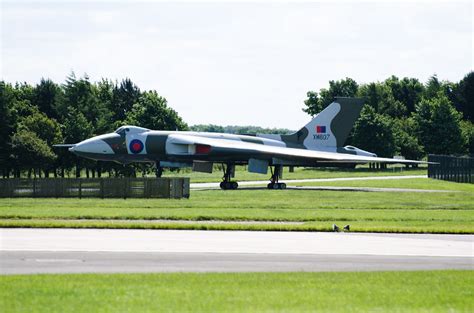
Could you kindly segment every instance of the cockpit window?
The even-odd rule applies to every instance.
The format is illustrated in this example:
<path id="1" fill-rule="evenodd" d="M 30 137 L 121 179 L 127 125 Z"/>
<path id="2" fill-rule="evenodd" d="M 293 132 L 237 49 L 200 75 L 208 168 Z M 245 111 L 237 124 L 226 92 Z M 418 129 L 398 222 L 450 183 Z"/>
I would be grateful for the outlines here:
<path id="1" fill-rule="evenodd" d="M 140 133 L 145 132 L 150 130 L 145 128 L 134 126 L 121 126 L 114 132 L 120 135 L 124 135 L 124 134 L 129 132 L 134 133 Z"/>
<path id="2" fill-rule="evenodd" d="M 124 126 L 122 126 L 120 127 L 114 132 L 120 135 L 124 135 L 125 133 L 126 132 L 130 131 L 128 130 L 130 129 Z"/>

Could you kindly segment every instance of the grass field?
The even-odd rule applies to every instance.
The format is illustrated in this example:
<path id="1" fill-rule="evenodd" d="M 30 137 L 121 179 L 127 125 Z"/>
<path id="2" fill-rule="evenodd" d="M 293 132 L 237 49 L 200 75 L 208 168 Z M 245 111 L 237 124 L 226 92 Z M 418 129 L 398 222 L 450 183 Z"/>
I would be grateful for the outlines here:
<path id="1" fill-rule="evenodd" d="M 192 191 L 191 198 L 187 200 L 149 199 L 32 199 L 27 198 L 11 199 L 0 199 L 0 227 L 82 227 L 111 228 L 155 228 L 166 229 L 291 230 L 322 231 L 331 229 L 332 224 L 350 224 L 352 231 L 453 233 L 474 233 L 474 185 L 462 184 L 426 179 L 406 179 L 401 181 L 389 180 L 359 181 L 326 183 L 330 185 L 415 188 L 420 189 L 436 189 L 450 191 L 441 193 L 413 193 L 365 192 L 306 190 L 280 190 L 252 189 L 231 191 L 213 190 Z M 303 222 L 298 224 L 292 223 L 270 224 L 266 221 L 295 222 Z M 260 223 L 243 224 L 239 221 L 256 221 Z"/>
<path id="2" fill-rule="evenodd" d="M 254 273 L 198 274 L 186 273 L 164 274 L 87 274 L 55 275 L 26 275 L 0 276 L 0 309 L 4 312 L 188 312 L 388 312 L 471 312 L 474 304 L 474 271 L 422 271 L 420 272 L 370 272 L 348 273 Z"/>
<path id="3" fill-rule="evenodd" d="M 417 168 L 406 168 L 405 166 L 397 165 L 389 165 L 387 169 L 379 170 L 369 169 L 367 165 L 360 165 L 355 169 L 350 169 L 322 168 L 318 169 L 301 167 L 299 168 L 295 168 L 293 173 L 290 173 L 287 168 L 284 169 L 283 176 L 284 179 L 300 179 L 323 178 L 357 177 L 378 176 L 385 176 L 426 175 L 427 173 L 427 169 L 424 165 Z M 165 171 L 162 177 L 190 177 L 192 183 L 209 182 L 219 182 L 223 175 L 222 170 L 214 169 L 213 173 L 205 173 L 193 172 L 189 169 L 182 169 L 179 171 Z M 242 181 L 265 180 L 270 177 L 270 172 L 266 175 L 251 173 L 248 172 L 245 166 L 236 166 L 235 180 Z"/>

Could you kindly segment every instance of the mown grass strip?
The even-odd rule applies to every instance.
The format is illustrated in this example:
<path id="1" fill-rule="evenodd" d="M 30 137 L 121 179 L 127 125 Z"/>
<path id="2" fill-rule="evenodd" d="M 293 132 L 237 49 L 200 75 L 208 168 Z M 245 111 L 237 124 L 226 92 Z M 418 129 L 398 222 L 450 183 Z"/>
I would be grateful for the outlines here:
<path id="1" fill-rule="evenodd" d="M 402 166 L 395 165 L 383 170 L 378 170 L 370 169 L 366 166 L 359 166 L 355 169 L 330 168 L 326 169 L 302 168 L 295 168 L 293 174 L 284 169 L 283 178 L 286 179 L 303 179 L 326 178 L 357 177 L 382 176 L 395 176 L 418 175 L 427 175 L 427 167 L 413 168 L 408 169 Z M 192 183 L 220 182 L 223 172 L 215 169 L 212 174 L 207 173 L 193 172 L 188 169 L 185 169 L 178 172 L 165 171 L 163 177 L 189 177 Z M 269 176 L 253 173 L 249 173 L 245 166 L 236 166 L 235 180 L 244 181 L 266 180 Z"/>
<path id="2" fill-rule="evenodd" d="M 108 208 L 119 209 L 173 209 L 177 208 L 190 209 L 270 209 L 276 210 L 281 209 L 474 209 L 474 188 L 472 192 L 422 193 L 364 192 L 308 190 L 244 190 L 226 191 L 218 190 L 192 191 L 190 200 L 150 199 L 62 199 L 46 198 L 42 199 L 18 198 L 0 199 L 0 216 L 6 210 L 11 209 L 21 211 L 32 209 L 37 209 L 45 212 L 64 209 L 73 209 L 80 208 L 100 211 Z"/>
<path id="3" fill-rule="evenodd" d="M 296 183 L 293 185 L 310 186 L 346 187 L 361 187 L 384 188 L 418 189 L 425 190 L 435 190 L 452 191 L 467 192 L 471 193 L 474 192 L 474 184 L 460 183 L 450 182 L 425 178 L 410 178 L 412 179 L 400 180 L 395 179 L 393 180 L 382 180 L 384 179 L 370 180 L 344 181 L 314 182 Z"/>
<path id="4" fill-rule="evenodd" d="M 342 226 L 349 224 L 351 232 L 369 232 L 392 233 L 429 233 L 452 234 L 474 234 L 474 223 L 469 223 L 462 224 L 455 222 L 444 222 L 442 223 L 430 221 L 394 222 L 384 221 L 353 221 L 337 220 L 325 222 L 309 222 L 301 224 L 283 223 L 250 223 L 246 224 L 242 223 L 197 222 L 193 223 L 173 222 L 156 222 L 116 220 L 84 220 L 80 221 L 74 220 L 9 220 L 0 220 L 0 227 L 5 228 L 95 228 L 104 229 L 108 228 L 113 229 L 164 229 L 187 230 L 213 230 L 268 231 L 332 231 L 332 223 Z"/>
<path id="5" fill-rule="evenodd" d="M 297 222 L 324 221 L 340 220 L 355 221 L 437 221 L 442 222 L 446 221 L 469 222 L 474 222 L 474 210 L 427 209 L 423 210 L 415 209 L 409 210 L 391 209 L 266 209 L 164 209 L 157 208 L 152 210 L 132 209 L 109 209 L 97 210 L 83 209 L 67 210 L 69 209 L 47 211 L 26 209 L 22 210 L 3 210 L 0 219 L 60 219 L 95 220 L 99 219 L 106 220 L 176 220 L 199 221 L 288 221 Z"/>
<path id="6" fill-rule="evenodd" d="M 414 271 L 412 272 L 355 272 L 333 273 L 208 273 L 204 274 L 190 273 L 148 274 L 80 274 L 58 275 L 22 275 L 0 276 L 0 303 L 4 312 L 75 312 L 253 312 L 419 312 L 471 312 L 474 304 L 474 271 Z"/>

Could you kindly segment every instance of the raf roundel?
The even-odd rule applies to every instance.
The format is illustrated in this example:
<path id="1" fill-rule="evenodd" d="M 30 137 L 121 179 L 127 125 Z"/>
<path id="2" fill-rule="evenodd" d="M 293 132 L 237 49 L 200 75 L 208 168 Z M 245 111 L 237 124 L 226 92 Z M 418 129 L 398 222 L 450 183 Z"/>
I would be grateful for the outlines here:
<path id="1" fill-rule="evenodd" d="M 143 151 L 144 146 L 143 144 L 140 140 L 136 139 L 135 139 L 131 141 L 129 145 L 130 151 L 135 154 L 137 154 Z"/>

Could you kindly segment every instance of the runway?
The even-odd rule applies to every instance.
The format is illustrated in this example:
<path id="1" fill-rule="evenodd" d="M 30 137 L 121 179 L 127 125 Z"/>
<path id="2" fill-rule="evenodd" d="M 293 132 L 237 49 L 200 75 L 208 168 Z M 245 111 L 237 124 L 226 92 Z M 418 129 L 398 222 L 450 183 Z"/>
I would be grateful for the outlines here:
<path id="1" fill-rule="evenodd" d="M 356 271 L 389 270 L 455 269 L 474 269 L 473 246 L 474 235 L 436 235 L 349 233 L 279 232 L 223 231 L 137 230 L 58 229 L 0 229 L 0 274 L 40 273 L 155 272 L 210 272 L 273 271 Z"/>

